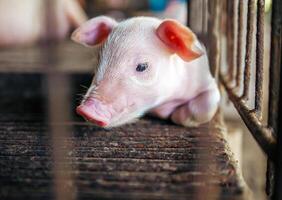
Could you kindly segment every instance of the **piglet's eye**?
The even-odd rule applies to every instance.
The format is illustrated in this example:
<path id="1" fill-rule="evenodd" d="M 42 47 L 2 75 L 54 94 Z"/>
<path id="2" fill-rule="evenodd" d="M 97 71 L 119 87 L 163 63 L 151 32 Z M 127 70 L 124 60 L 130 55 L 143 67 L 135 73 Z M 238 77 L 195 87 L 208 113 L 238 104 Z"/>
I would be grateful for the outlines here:
<path id="1" fill-rule="evenodd" d="M 148 67 L 148 63 L 147 62 L 145 63 L 139 63 L 136 68 L 137 73 L 138 72 L 142 72 L 145 71 Z"/>

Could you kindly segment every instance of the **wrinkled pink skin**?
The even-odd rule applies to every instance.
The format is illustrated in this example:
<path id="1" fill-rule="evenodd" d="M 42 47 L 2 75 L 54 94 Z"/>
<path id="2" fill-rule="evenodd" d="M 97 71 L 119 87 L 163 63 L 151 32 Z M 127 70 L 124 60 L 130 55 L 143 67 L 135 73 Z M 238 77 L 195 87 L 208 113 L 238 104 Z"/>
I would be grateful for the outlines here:
<path id="1" fill-rule="evenodd" d="M 113 27 L 112 31 L 105 41 L 98 44 L 93 49 L 99 57 L 99 61 L 95 70 L 95 76 L 91 85 L 86 94 L 84 99 L 77 108 L 77 113 L 81 115 L 87 120 L 103 127 L 114 127 L 131 122 L 148 112 L 155 116 L 165 119 L 170 119 L 177 124 L 185 126 L 197 126 L 210 120 L 214 115 L 218 107 L 220 96 L 218 88 L 214 79 L 210 74 L 208 61 L 206 52 L 200 57 L 190 62 L 185 62 L 178 56 L 170 51 L 156 35 L 155 31 L 161 21 L 155 18 L 143 17 L 132 18 L 122 22 L 118 23 L 106 17 L 100 17 L 77 30 L 72 36 L 73 40 L 81 43 L 87 46 L 89 41 L 95 34 L 90 29 L 97 21 L 101 21 L 109 27 Z M 136 67 L 138 63 L 143 63 L 148 61 L 149 67 L 143 72 L 137 72 Z M 87 30 L 89 34 L 81 34 Z"/>
<path id="2" fill-rule="evenodd" d="M 84 12 L 76 0 L 60 0 L 56 1 L 56 4 L 53 2 L 48 15 L 51 22 L 50 27 L 51 30 L 47 30 L 46 18 L 47 14 L 45 8 L 46 10 L 46 0 L 0 0 L 0 47 L 12 46 L 27 45 L 34 43 L 41 39 L 51 38 L 61 39 L 65 38 L 71 26 L 72 27 L 76 27 L 86 21 L 86 16 Z"/>

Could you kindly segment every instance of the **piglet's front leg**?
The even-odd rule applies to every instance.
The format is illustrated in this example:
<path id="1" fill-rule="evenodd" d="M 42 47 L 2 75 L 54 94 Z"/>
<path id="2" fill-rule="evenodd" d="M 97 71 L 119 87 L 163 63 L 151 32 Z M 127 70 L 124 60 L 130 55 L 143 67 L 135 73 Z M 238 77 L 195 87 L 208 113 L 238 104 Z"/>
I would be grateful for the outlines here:
<path id="1" fill-rule="evenodd" d="M 220 98 L 220 96 L 219 92 L 217 88 L 209 90 L 208 90 L 199 94 L 198 96 L 179 107 L 172 113 L 171 118 L 174 123 L 189 127 L 196 127 L 211 120 L 212 118 L 215 114 L 217 110 Z"/>

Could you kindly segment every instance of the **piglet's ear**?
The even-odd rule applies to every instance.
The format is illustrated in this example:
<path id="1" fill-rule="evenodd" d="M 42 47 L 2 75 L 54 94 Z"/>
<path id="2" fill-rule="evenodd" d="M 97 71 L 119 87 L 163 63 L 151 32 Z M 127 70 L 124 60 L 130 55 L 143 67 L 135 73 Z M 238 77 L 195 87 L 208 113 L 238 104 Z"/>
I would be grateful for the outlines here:
<path id="1" fill-rule="evenodd" d="M 111 18 L 104 16 L 100 16 L 92 19 L 86 22 L 74 31 L 71 37 L 75 42 L 80 43 L 86 46 L 94 46 L 104 41 L 108 36 L 112 30 L 117 24 L 117 22 Z"/>
<path id="2" fill-rule="evenodd" d="M 199 57 L 204 54 L 204 52 L 203 48 L 197 39 L 196 35 L 189 29 L 175 20 L 169 20 L 171 19 L 167 20 L 164 20 L 159 26 L 156 31 L 157 35 L 162 42 L 164 42 L 167 47 L 173 52 L 177 54 L 185 61 L 191 61 Z"/>

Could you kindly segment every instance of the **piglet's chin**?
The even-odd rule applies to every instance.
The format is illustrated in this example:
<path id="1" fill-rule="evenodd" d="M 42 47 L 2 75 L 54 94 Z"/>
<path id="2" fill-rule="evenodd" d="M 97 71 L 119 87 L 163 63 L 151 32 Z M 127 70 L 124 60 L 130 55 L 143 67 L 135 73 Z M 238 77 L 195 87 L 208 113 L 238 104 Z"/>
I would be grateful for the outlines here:
<path id="1" fill-rule="evenodd" d="M 76 108 L 76 112 L 83 117 L 88 121 L 97 125 L 98 126 L 103 127 L 107 127 L 110 123 L 111 114 L 105 105 L 104 105 L 98 101 L 92 100 L 87 100 L 87 101 L 83 103 L 79 106 Z"/>

